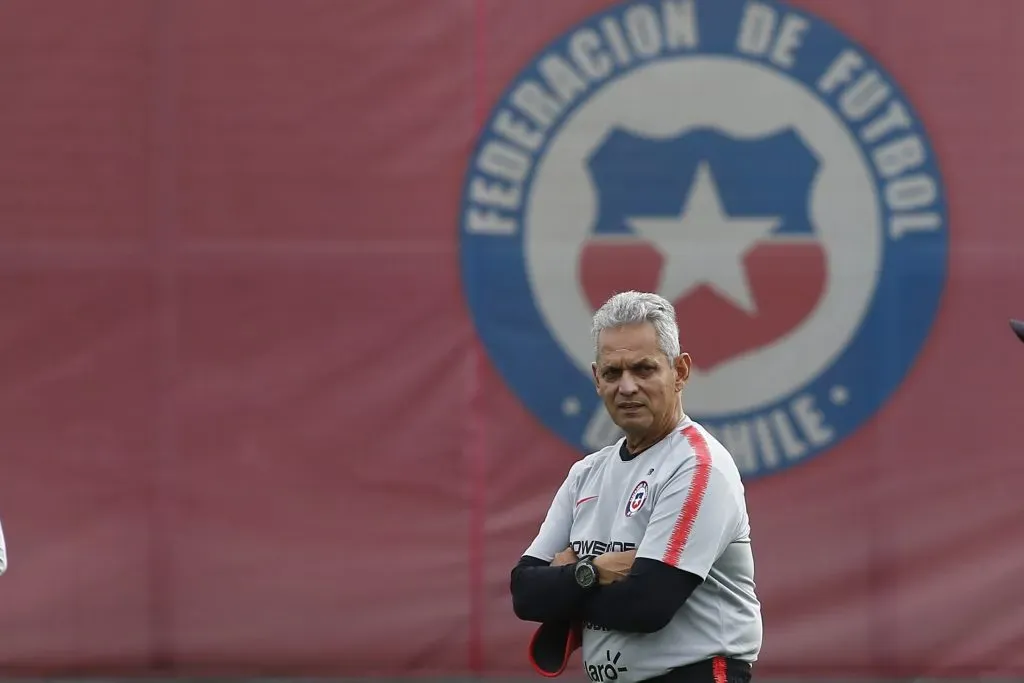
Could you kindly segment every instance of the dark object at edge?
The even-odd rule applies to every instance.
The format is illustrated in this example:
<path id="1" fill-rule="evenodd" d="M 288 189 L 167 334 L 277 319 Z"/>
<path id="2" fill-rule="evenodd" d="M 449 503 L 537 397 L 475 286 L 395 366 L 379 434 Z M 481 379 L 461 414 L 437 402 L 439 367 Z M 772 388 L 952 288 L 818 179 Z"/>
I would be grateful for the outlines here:
<path id="1" fill-rule="evenodd" d="M 1009 323 L 1011 328 L 1019 339 L 1024 343 L 1024 321 L 1015 319 L 1010 319 Z"/>

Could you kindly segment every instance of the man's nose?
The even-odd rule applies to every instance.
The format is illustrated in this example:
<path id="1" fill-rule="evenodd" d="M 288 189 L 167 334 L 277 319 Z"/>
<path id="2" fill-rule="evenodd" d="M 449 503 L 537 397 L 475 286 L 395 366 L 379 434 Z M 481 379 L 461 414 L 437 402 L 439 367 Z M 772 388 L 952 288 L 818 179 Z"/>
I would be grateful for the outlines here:
<path id="1" fill-rule="evenodd" d="M 638 390 L 638 386 L 629 373 L 624 373 L 619 382 L 619 391 L 621 394 L 629 396 L 635 394 Z"/>

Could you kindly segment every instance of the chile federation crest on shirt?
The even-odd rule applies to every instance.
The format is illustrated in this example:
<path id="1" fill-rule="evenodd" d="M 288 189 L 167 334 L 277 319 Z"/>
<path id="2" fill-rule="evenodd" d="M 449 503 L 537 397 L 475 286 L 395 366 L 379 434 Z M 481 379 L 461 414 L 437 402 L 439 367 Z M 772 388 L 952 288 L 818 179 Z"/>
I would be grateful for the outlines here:
<path id="1" fill-rule="evenodd" d="M 541 422 L 582 452 L 592 452 L 620 436 L 595 393 L 590 367 L 595 355 L 590 329 L 592 313 L 613 293 L 630 289 L 658 292 L 676 305 L 683 348 L 693 356 L 692 376 L 686 391 L 686 410 L 722 440 L 747 478 L 778 471 L 830 449 L 877 413 L 904 379 L 923 345 L 938 310 L 946 276 L 948 243 L 945 193 L 937 162 L 922 122 L 891 74 L 832 25 L 780 3 L 737 0 L 663 0 L 622 3 L 583 21 L 549 45 L 510 83 L 484 125 L 469 165 L 462 200 L 460 242 L 463 283 L 475 325 L 490 357 L 510 388 Z"/>

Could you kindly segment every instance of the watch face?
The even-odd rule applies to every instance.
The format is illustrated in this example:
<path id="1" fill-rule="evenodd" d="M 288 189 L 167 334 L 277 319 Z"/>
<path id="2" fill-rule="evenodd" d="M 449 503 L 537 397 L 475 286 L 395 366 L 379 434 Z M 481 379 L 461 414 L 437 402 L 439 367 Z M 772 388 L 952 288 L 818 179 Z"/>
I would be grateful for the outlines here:
<path id="1" fill-rule="evenodd" d="M 596 580 L 596 572 L 593 566 L 588 563 L 581 563 L 576 567 L 575 576 L 577 582 L 581 587 L 588 588 L 592 586 Z"/>

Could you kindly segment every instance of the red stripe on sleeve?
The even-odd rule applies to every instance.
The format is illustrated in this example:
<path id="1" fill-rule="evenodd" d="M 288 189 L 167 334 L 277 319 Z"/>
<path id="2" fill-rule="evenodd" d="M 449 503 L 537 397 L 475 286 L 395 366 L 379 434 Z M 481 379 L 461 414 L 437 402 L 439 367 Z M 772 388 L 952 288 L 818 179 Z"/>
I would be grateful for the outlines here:
<path id="1" fill-rule="evenodd" d="M 690 536 L 708 486 L 711 472 L 711 457 L 708 445 L 700 431 L 693 425 L 681 430 L 696 455 L 697 463 L 695 472 L 687 495 L 668 542 L 663 558 L 664 563 L 676 566 L 680 559 L 684 548 Z"/>

